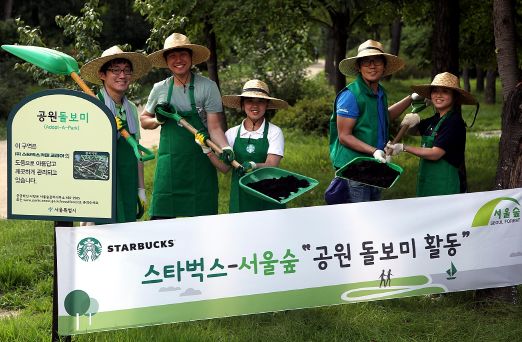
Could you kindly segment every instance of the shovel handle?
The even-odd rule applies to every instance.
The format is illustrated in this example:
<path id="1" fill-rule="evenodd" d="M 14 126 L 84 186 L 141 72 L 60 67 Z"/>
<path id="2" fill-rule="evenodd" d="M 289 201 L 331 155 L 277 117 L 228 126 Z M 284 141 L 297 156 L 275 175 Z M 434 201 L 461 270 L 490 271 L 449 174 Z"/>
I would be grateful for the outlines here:
<path id="1" fill-rule="evenodd" d="M 407 126 L 409 125 L 402 125 L 399 131 L 391 143 L 391 144 L 395 144 L 399 142 L 407 131 L 409 127 Z M 390 156 L 392 152 L 392 150 L 387 147 L 385 147 L 385 152 L 387 156 Z"/>
<path id="2" fill-rule="evenodd" d="M 141 145 L 129 134 L 127 130 L 121 128 L 120 133 L 126 140 L 133 149 L 135 155 L 138 160 L 142 162 L 154 159 L 155 157 L 153 152 Z M 138 151 L 142 151 L 146 154 L 143 155 Z"/>
<path id="3" fill-rule="evenodd" d="M 399 131 L 391 143 L 394 144 L 398 143 L 402 138 L 409 128 L 408 125 L 402 125 Z"/>
<path id="4" fill-rule="evenodd" d="M 182 117 L 176 113 L 175 114 L 167 112 L 160 108 L 155 109 L 162 115 L 173 119 L 182 126 L 190 132 L 195 135 L 198 133 L 198 130 L 195 128 L 187 121 Z M 210 139 L 207 139 L 205 142 L 215 153 L 222 154 L 222 148 L 215 143 Z M 232 166 L 237 169 L 242 165 L 234 159 L 231 163 Z"/>
<path id="5" fill-rule="evenodd" d="M 81 88 L 84 92 L 94 97 L 96 97 L 96 96 L 89 86 L 88 87 L 85 83 L 76 72 L 72 71 L 70 75 L 73 79 Z"/>

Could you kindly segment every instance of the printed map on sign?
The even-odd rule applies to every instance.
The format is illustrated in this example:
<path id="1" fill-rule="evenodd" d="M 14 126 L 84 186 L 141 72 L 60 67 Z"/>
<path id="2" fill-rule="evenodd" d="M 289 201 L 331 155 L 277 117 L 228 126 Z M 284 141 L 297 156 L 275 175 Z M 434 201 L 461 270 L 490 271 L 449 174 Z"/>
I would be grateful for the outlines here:
<path id="1" fill-rule="evenodd" d="M 73 161 L 73 175 L 74 179 L 99 180 L 109 180 L 109 153 L 105 152 L 76 151 L 75 151 Z"/>

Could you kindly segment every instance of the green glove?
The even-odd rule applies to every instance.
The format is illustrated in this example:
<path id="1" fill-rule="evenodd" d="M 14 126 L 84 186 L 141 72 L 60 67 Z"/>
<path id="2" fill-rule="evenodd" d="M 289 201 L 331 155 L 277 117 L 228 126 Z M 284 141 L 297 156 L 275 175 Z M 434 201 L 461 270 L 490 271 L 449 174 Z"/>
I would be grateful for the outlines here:
<path id="1" fill-rule="evenodd" d="M 228 165 L 231 165 L 232 161 L 235 160 L 235 155 L 233 149 L 229 146 L 227 146 L 222 148 L 222 152 L 219 156 L 219 159 Z"/>
<path id="2" fill-rule="evenodd" d="M 244 172 L 244 173 L 248 173 L 253 171 L 255 170 L 257 166 L 255 162 L 251 161 L 246 161 L 248 162 L 245 162 L 241 165 Z"/>
<path id="3" fill-rule="evenodd" d="M 155 109 L 155 113 L 157 121 L 161 124 L 165 123 L 169 118 L 159 113 L 157 109 L 159 108 L 168 113 L 175 113 L 174 107 L 173 109 L 170 105 L 171 104 L 165 103 L 161 103 L 157 105 Z"/>

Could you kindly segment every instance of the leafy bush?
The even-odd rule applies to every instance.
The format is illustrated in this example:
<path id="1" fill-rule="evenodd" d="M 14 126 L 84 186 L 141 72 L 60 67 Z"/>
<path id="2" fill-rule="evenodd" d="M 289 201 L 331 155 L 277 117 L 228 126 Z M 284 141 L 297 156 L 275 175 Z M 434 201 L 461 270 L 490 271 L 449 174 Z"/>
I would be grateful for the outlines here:
<path id="1" fill-rule="evenodd" d="M 307 98 L 297 101 L 295 105 L 286 109 L 279 110 L 272 121 L 275 124 L 282 127 L 291 128 L 296 128 L 301 130 L 305 133 L 324 135 L 328 134 L 328 125 L 330 116 L 332 112 L 333 97 L 324 97 L 312 98 Z"/>

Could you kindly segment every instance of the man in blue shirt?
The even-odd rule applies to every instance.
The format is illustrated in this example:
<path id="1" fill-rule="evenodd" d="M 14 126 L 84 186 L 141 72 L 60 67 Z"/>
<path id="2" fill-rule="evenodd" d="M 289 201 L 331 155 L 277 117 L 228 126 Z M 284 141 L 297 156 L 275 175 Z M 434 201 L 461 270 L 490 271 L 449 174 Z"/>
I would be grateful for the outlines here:
<path id="1" fill-rule="evenodd" d="M 368 40 L 359 46 L 357 56 L 344 59 L 339 65 L 340 71 L 346 75 L 356 76 L 356 79 L 338 94 L 334 103 L 334 111 L 330 124 L 330 157 L 335 168 L 340 168 L 355 158 L 361 156 L 372 156 L 380 162 L 386 163 L 384 148 L 388 140 L 389 119 L 393 120 L 400 116 L 411 103 L 411 96 L 406 97 L 389 108 L 385 90 L 379 82 L 382 78 L 399 70 L 404 66 L 404 62 L 396 56 L 385 53 L 381 43 L 372 40 Z M 325 194 L 325 198 L 328 204 L 345 203 L 380 200 L 380 189 L 350 180 L 344 180 L 336 178 L 332 183 Z M 335 198 L 331 198 L 332 191 Z"/>

